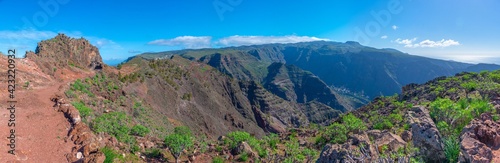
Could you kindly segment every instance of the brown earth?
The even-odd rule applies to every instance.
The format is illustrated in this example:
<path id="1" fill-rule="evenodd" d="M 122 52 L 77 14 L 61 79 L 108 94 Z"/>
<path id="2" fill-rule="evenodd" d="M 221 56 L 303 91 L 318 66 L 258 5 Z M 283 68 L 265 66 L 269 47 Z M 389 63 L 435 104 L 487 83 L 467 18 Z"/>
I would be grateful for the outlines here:
<path id="1" fill-rule="evenodd" d="M 2 78 L 0 81 L 1 90 L 0 97 L 0 107 L 2 107 L 0 119 L 1 123 L 0 132 L 0 162 L 67 162 L 65 154 L 70 153 L 74 144 L 66 138 L 71 127 L 70 121 L 60 112 L 54 110 L 54 103 L 49 99 L 52 95 L 64 92 L 59 88 L 67 84 L 73 80 L 85 77 L 92 74 L 92 72 L 77 71 L 71 68 L 61 68 L 54 73 L 57 74 L 64 74 L 65 78 L 53 77 L 45 74 L 34 62 L 29 59 L 16 59 L 16 87 L 15 96 L 16 104 L 15 121 L 16 125 L 15 128 L 10 128 L 7 126 L 10 114 L 6 108 L 10 105 L 7 102 L 8 98 L 7 83 L 7 58 L 3 55 L 0 56 L 0 67 Z M 7 145 L 9 141 L 10 130 L 15 129 L 15 156 L 6 152 L 11 149 Z"/>

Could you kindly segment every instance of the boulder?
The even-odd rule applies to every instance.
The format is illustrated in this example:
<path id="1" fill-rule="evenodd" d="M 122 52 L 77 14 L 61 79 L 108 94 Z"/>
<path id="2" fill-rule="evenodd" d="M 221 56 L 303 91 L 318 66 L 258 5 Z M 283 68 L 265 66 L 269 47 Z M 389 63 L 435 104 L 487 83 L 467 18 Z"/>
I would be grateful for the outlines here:
<path id="1" fill-rule="evenodd" d="M 435 124 L 431 118 L 428 109 L 422 106 L 417 106 L 408 111 L 406 119 L 408 119 L 411 126 L 411 131 L 413 143 L 414 146 L 420 149 L 418 155 L 423 155 L 427 162 L 441 162 L 445 161 L 445 157 L 443 147 L 444 147 L 441 141 L 441 137 L 439 132 Z"/>
<path id="2" fill-rule="evenodd" d="M 371 144 L 371 142 L 367 133 L 362 133 L 360 134 L 355 134 L 349 137 L 346 143 L 342 144 L 327 144 L 323 149 L 317 162 L 318 163 L 346 162 L 375 162 L 379 159 L 378 153 L 375 146 Z M 369 132 L 370 134 L 377 133 L 378 129 L 377 131 Z M 362 153 L 359 155 L 357 154 Z M 359 150 L 362 149 L 362 151 Z"/>
<path id="3" fill-rule="evenodd" d="M 460 139 L 461 151 L 460 160 L 467 162 L 492 162 L 493 156 L 492 148 L 497 149 L 500 145 L 500 124 L 493 121 L 491 115 L 484 113 L 480 117 L 473 120 L 463 129 Z"/>
<path id="4" fill-rule="evenodd" d="M 86 163 L 100 163 L 104 162 L 105 158 L 106 159 L 105 155 L 101 152 L 95 152 L 97 153 L 93 153 L 87 157 L 84 158 L 83 162 Z"/>
<path id="5" fill-rule="evenodd" d="M 401 135 L 401 138 L 406 142 L 410 142 L 412 139 L 412 135 L 413 137 L 412 132 L 408 131 L 404 131 Z"/>
<path id="6" fill-rule="evenodd" d="M 246 153 L 253 157 L 259 156 L 252 150 L 252 149 L 248 143 L 244 142 L 241 143 L 233 149 L 231 150 L 231 154 L 236 155 L 243 154 L 241 153 Z"/>
<path id="7" fill-rule="evenodd" d="M 405 147 L 407 143 L 399 136 L 391 133 L 388 131 L 383 131 L 385 132 L 381 132 L 380 135 L 377 136 L 379 137 L 375 137 L 375 143 L 377 144 L 377 148 L 379 149 L 383 146 L 386 145 L 388 146 L 390 151 L 396 151 L 401 148 L 403 148 Z"/>
<path id="8" fill-rule="evenodd" d="M 338 144 L 326 144 L 328 145 L 324 146 L 320 154 L 320 156 L 316 162 L 317 163 L 331 163 L 342 162 L 347 153 L 346 150 L 344 150 L 342 146 Z"/>

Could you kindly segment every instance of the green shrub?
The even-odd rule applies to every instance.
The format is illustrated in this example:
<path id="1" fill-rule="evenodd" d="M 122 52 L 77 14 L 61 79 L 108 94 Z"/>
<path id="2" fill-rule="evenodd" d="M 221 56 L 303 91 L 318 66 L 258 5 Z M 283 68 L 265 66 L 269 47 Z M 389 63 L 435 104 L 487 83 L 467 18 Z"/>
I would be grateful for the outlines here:
<path id="1" fill-rule="evenodd" d="M 90 97 L 95 97 L 95 95 L 88 89 L 90 89 L 90 85 L 86 84 L 88 83 L 84 83 L 79 79 L 77 79 L 72 85 L 71 83 L 71 88 L 69 88 L 73 91 L 77 91 L 82 92 L 86 94 Z"/>
<path id="2" fill-rule="evenodd" d="M 115 159 L 119 156 L 117 152 L 112 149 L 108 147 L 105 147 L 100 150 L 104 153 L 104 154 L 106 158 L 105 157 L 104 163 L 113 163 Z"/>
<path id="3" fill-rule="evenodd" d="M 155 148 L 151 148 L 149 149 L 148 149 L 143 153 L 147 156 L 145 157 L 152 158 L 160 158 L 161 156 L 161 149 Z"/>
<path id="4" fill-rule="evenodd" d="M 444 152 L 448 162 L 457 162 L 460 152 L 460 145 L 458 139 L 458 138 L 453 137 L 443 138 L 444 150 Z"/>
<path id="5" fill-rule="evenodd" d="M 491 73 L 488 75 L 494 82 L 499 83 L 500 83 L 500 74 L 497 72 L 493 72 L 495 73 Z"/>
<path id="6" fill-rule="evenodd" d="M 247 162 L 249 157 L 248 153 L 245 152 L 241 154 L 238 160 L 238 161 L 243 162 Z"/>
<path id="7" fill-rule="evenodd" d="M 359 132 L 367 129 L 367 128 L 363 121 L 352 114 L 350 113 L 346 115 L 342 118 L 342 121 L 346 128 L 348 132 L 358 133 Z"/>
<path id="8" fill-rule="evenodd" d="M 129 143 L 133 142 L 133 138 L 129 135 L 130 131 L 130 120 L 126 114 L 122 112 L 112 112 L 110 113 L 104 114 L 100 116 L 93 120 L 92 125 L 91 125 L 93 130 L 98 133 L 102 132 L 107 133 L 116 137 L 119 141 L 127 143 Z"/>
<path id="9" fill-rule="evenodd" d="M 131 148 L 131 150 L 130 148 L 131 153 L 135 153 L 140 151 L 140 147 L 136 144 L 134 144 Z"/>
<path id="10" fill-rule="evenodd" d="M 326 141 L 328 141 L 331 143 L 337 144 L 341 144 L 347 141 L 347 136 L 348 132 L 347 128 L 343 125 L 338 123 L 333 123 L 332 125 L 328 126 L 324 134 L 323 135 L 326 139 Z"/>
<path id="11" fill-rule="evenodd" d="M 225 140 L 229 141 L 225 143 L 230 145 L 228 146 L 231 148 L 235 148 L 238 144 L 242 142 L 247 141 L 251 138 L 251 135 L 249 133 L 242 131 L 236 131 L 234 132 L 230 132 L 227 136 L 228 139 Z"/>
<path id="12" fill-rule="evenodd" d="M 459 135 L 461 131 L 473 118 L 477 117 L 483 113 L 494 113 L 495 111 L 492 106 L 486 99 L 462 99 L 455 103 L 455 102 L 449 99 L 444 99 L 440 98 L 430 103 L 430 114 L 432 119 L 437 123 L 438 127 L 444 136 Z"/>
<path id="13" fill-rule="evenodd" d="M 271 133 L 271 134 L 265 137 L 264 138 L 264 139 L 269 146 L 269 148 L 273 149 L 277 149 L 277 145 L 279 142 L 280 141 L 279 138 L 277 134 Z"/>
<path id="14" fill-rule="evenodd" d="M 498 115 L 492 115 L 492 120 L 496 122 L 497 121 L 500 119 L 500 116 Z"/>
<path id="15" fill-rule="evenodd" d="M 134 126 L 133 126 L 131 130 L 131 134 L 138 136 L 144 137 L 146 134 L 150 133 L 150 130 L 146 127 L 139 124 Z"/>
<path id="16" fill-rule="evenodd" d="M 65 94 L 68 98 L 72 98 L 76 97 L 75 93 L 71 90 L 67 90 L 66 92 L 65 90 Z"/>
<path id="17" fill-rule="evenodd" d="M 466 90 L 470 92 L 476 90 L 478 86 L 479 85 L 475 82 L 471 81 L 470 82 L 462 83 L 461 86 L 462 87 L 466 89 Z"/>
<path id="18" fill-rule="evenodd" d="M 300 153 L 305 156 L 307 160 L 306 162 L 309 162 L 314 159 L 314 156 L 315 158 L 317 154 L 318 156 L 318 152 L 312 149 L 306 148 Z"/>
<path id="19" fill-rule="evenodd" d="M 166 146 L 168 147 L 171 154 L 173 155 L 177 162 L 183 151 L 184 150 L 189 148 L 194 145 L 193 144 L 193 139 L 191 136 L 191 132 L 189 128 L 182 126 L 184 127 L 177 127 L 174 129 L 174 133 L 167 136 L 166 137 L 164 141 Z"/>
<path id="20" fill-rule="evenodd" d="M 224 159 L 221 157 L 217 156 L 213 158 L 212 163 L 224 163 Z"/>
<path id="21" fill-rule="evenodd" d="M 286 143 L 285 144 L 286 157 L 292 157 L 295 162 L 297 160 L 296 156 L 299 154 L 300 154 L 299 144 L 297 138 L 291 137 L 289 141 Z"/>
<path id="22" fill-rule="evenodd" d="M 397 124 L 403 121 L 403 117 L 402 114 L 396 114 L 392 113 L 394 114 L 390 114 L 388 118 L 389 118 L 389 119 L 392 123 Z"/>
<path id="23" fill-rule="evenodd" d="M 373 125 L 373 128 L 379 130 L 390 129 L 394 126 L 392 122 L 387 119 L 382 119 L 382 120 L 378 122 Z"/>
<path id="24" fill-rule="evenodd" d="M 92 114 L 93 110 L 90 108 L 86 106 L 85 105 L 83 102 L 72 102 L 72 104 L 79 112 L 82 118 L 86 118 L 88 116 Z"/>

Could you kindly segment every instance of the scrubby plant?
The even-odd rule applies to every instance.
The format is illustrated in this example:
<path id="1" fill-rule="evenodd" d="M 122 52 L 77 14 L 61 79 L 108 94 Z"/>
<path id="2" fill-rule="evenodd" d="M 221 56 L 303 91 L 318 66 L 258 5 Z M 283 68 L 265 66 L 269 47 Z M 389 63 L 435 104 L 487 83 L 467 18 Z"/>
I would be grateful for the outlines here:
<path id="1" fill-rule="evenodd" d="M 139 124 L 134 126 L 131 129 L 131 134 L 138 136 L 144 137 L 146 134 L 150 133 L 150 130 L 146 127 Z"/>
<path id="2" fill-rule="evenodd" d="M 117 152 L 112 149 L 108 147 L 105 147 L 100 150 L 104 153 L 104 154 L 106 158 L 105 157 L 104 163 L 113 163 L 115 159 L 119 156 Z"/>
<path id="3" fill-rule="evenodd" d="M 227 139 L 225 139 L 225 144 L 228 144 L 230 148 L 235 148 L 238 144 L 242 142 L 247 141 L 251 138 L 251 135 L 249 133 L 242 131 L 234 131 L 236 132 L 231 132 L 227 134 Z"/>
<path id="4" fill-rule="evenodd" d="M 224 163 L 224 159 L 221 157 L 217 156 L 213 158 L 212 163 Z"/>
<path id="5" fill-rule="evenodd" d="M 168 147 L 170 152 L 174 157 L 176 160 L 176 162 L 179 162 L 179 158 L 184 150 L 189 148 L 194 145 L 193 144 L 193 140 L 190 129 L 182 125 L 182 127 L 177 127 L 174 129 L 174 133 L 167 136 L 166 137 L 164 141 L 166 146 Z"/>
<path id="6" fill-rule="evenodd" d="M 348 131 L 346 127 L 342 124 L 338 123 L 333 123 L 332 125 L 328 126 L 326 130 L 323 134 L 323 137 L 325 137 L 326 141 L 331 142 L 329 143 L 341 144 L 347 141 L 347 135 Z"/>
<path id="7" fill-rule="evenodd" d="M 90 115 L 92 114 L 93 110 L 90 108 L 86 106 L 85 105 L 83 102 L 72 102 L 72 104 L 79 112 L 81 116 L 81 117 L 85 118 Z"/>
<path id="8" fill-rule="evenodd" d="M 457 137 L 448 137 L 443 139 L 444 149 L 445 157 L 447 158 L 448 162 L 457 162 L 460 152 L 460 144 Z"/>
<path id="9" fill-rule="evenodd" d="M 350 113 L 346 115 L 342 118 L 342 121 L 344 125 L 345 125 L 348 132 L 352 132 L 356 133 L 367 129 L 367 128 L 363 121 L 352 114 Z"/>
<path id="10" fill-rule="evenodd" d="M 128 116 L 124 113 L 122 112 L 112 112 L 110 113 L 104 114 L 94 119 L 91 125 L 93 130 L 98 133 L 103 132 L 103 133 L 107 133 L 114 136 L 120 141 L 127 143 L 131 143 L 134 141 L 130 135 L 129 136 L 130 130 L 130 120 Z"/>

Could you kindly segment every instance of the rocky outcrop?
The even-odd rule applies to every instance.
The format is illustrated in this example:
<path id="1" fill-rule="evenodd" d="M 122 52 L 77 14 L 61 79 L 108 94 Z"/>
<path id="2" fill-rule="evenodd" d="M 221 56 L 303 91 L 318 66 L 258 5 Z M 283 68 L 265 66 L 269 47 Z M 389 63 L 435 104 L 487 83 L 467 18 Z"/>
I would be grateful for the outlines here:
<path id="1" fill-rule="evenodd" d="M 483 162 L 487 163 L 492 162 L 493 156 L 492 150 L 500 148 L 500 125 L 498 122 L 494 122 L 490 114 L 482 114 L 479 118 L 475 119 L 468 125 L 463 129 L 461 134 L 460 141 L 461 149 L 460 160 L 466 162 Z"/>
<path id="2" fill-rule="evenodd" d="M 56 107 L 57 111 L 63 112 L 65 116 L 71 124 L 67 139 L 71 140 L 74 144 L 74 146 L 71 153 L 65 154 L 68 162 L 99 163 L 104 161 L 105 157 L 103 153 L 98 150 L 106 144 L 101 142 L 99 138 L 95 135 L 87 125 L 81 122 L 81 118 L 78 110 L 71 105 L 60 95 L 56 95 L 50 99 L 55 103 L 53 107 Z"/>
<path id="3" fill-rule="evenodd" d="M 74 67 L 82 69 L 94 69 L 98 70 L 102 69 L 104 65 L 101 56 L 100 56 L 98 48 L 90 44 L 88 40 L 82 38 L 78 39 L 71 38 L 63 34 L 58 34 L 56 37 L 51 39 L 40 42 L 37 47 L 35 52 L 27 52 L 26 57 L 36 62 L 41 69 L 47 74 L 54 75 L 58 68 L 69 68 Z"/>
<path id="4" fill-rule="evenodd" d="M 439 132 L 436 126 L 430 116 L 428 111 L 425 107 L 417 106 L 408 111 L 406 119 L 408 119 L 411 126 L 411 131 L 413 143 L 414 146 L 420 149 L 419 154 L 425 157 L 427 162 L 441 162 L 445 160 L 445 157 L 443 149 L 443 145 L 441 141 L 441 137 Z"/>
<path id="5" fill-rule="evenodd" d="M 250 155 L 252 157 L 258 157 L 258 156 L 252 149 L 249 144 L 245 142 L 241 142 L 240 144 L 233 149 L 231 150 L 231 154 L 236 155 L 243 154 L 241 153 L 246 153 Z"/>
<path id="6" fill-rule="evenodd" d="M 381 158 L 380 155 L 382 153 L 386 155 L 390 153 L 395 153 L 399 149 L 405 147 L 407 143 L 400 137 L 387 131 L 371 130 L 359 134 L 355 134 L 350 137 L 346 143 L 342 144 L 329 144 L 324 147 L 317 162 L 318 163 L 346 162 L 379 162 L 388 161 L 384 159 L 386 158 Z M 388 148 L 386 152 L 382 149 L 385 145 Z M 407 160 L 407 157 L 398 159 L 403 159 Z"/>

